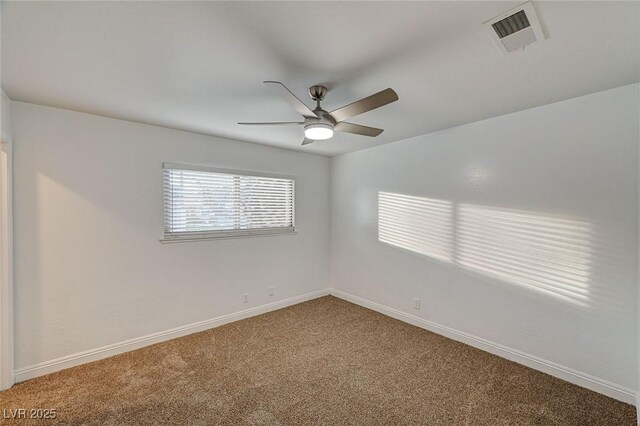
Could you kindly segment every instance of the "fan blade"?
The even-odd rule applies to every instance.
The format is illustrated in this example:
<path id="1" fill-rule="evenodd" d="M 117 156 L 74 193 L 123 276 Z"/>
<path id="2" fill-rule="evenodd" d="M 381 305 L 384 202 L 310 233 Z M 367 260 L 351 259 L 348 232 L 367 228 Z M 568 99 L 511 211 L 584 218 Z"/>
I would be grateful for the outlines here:
<path id="1" fill-rule="evenodd" d="M 310 144 L 314 142 L 315 141 L 307 138 L 304 138 L 304 139 L 301 145 L 306 145 Z"/>
<path id="2" fill-rule="evenodd" d="M 306 117 L 317 118 L 316 114 L 310 109 L 298 98 L 286 87 L 283 83 L 275 81 L 264 81 L 263 83 L 278 89 L 277 94 L 282 98 L 294 109 L 303 116 Z"/>
<path id="3" fill-rule="evenodd" d="M 236 124 L 243 125 L 268 125 L 266 126 L 273 125 L 302 125 L 305 123 L 303 122 L 239 122 Z"/>
<path id="4" fill-rule="evenodd" d="M 372 110 L 398 100 L 399 98 L 395 91 L 391 87 L 384 90 L 338 109 L 331 112 L 330 115 L 334 118 L 336 122 L 340 122 L 355 116 Z"/>
<path id="5" fill-rule="evenodd" d="M 334 130 L 338 131 L 372 137 L 376 137 L 383 132 L 383 129 L 376 128 L 345 122 L 339 122 L 334 126 Z"/>

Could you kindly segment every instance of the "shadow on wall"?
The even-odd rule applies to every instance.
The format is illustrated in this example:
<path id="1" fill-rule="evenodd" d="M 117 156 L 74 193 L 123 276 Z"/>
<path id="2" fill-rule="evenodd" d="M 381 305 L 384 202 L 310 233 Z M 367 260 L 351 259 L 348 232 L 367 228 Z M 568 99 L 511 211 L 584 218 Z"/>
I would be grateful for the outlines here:
<path id="1" fill-rule="evenodd" d="M 449 263 L 581 307 L 589 307 L 593 301 L 593 260 L 596 241 L 592 224 L 586 221 L 559 217 L 530 212 L 468 204 L 386 192 L 378 192 L 378 237 L 379 241 Z"/>

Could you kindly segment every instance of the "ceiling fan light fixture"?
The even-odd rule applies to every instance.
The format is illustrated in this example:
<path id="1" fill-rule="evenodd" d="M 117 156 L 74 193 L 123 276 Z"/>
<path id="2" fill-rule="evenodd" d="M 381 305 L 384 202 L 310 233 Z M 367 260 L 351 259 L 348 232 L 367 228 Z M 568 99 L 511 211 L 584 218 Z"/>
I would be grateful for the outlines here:
<path id="1" fill-rule="evenodd" d="M 322 123 L 312 123 L 305 126 L 304 131 L 305 137 L 312 140 L 323 140 L 330 139 L 333 135 L 334 131 L 332 126 L 328 124 Z"/>

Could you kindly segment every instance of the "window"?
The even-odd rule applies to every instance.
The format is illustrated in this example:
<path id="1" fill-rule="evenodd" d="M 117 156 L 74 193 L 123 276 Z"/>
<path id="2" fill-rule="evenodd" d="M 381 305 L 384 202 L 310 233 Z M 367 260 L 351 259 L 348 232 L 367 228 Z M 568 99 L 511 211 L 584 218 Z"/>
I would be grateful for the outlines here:
<path id="1" fill-rule="evenodd" d="M 291 178 L 222 170 L 195 166 L 187 166 L 164 163 L 164 240 L 201 239 L 223 237 L 289 233 L 294 232 L 294 180 Z"/>

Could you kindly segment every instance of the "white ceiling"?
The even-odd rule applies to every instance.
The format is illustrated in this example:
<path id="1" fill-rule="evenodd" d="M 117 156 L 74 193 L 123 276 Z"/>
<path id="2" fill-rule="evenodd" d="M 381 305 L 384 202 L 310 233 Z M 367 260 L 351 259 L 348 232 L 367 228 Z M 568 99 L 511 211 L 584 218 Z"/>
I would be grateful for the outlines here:
<path id="1" fill-rule="evenodd" d="M 548 39 L 509 56 L 501 56 L 482 27 L 482 23 L 522 2 L 311 2 L 2 2 L 2 88 L 13 99 L 332 156 L 638 81 L 640 72 L 640 3 L 633 2 L 535 2 Z M 386 129 L 378 138 L 339 134 L 331 140 L 301 147 L 302 128 L 252 128 L 237 126 L 236 121 L 271 121 L 298 120 L 298 114 L 261 84 L 263 80 L 280 80 L 311 106 L 306 88 L 321 82 L 331 89 L 323 105 L 328 111 L 391 86 L 399 95 L 400 101 L 349 121 Z"/>

